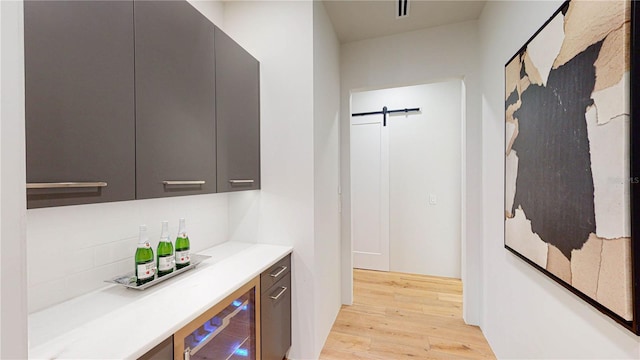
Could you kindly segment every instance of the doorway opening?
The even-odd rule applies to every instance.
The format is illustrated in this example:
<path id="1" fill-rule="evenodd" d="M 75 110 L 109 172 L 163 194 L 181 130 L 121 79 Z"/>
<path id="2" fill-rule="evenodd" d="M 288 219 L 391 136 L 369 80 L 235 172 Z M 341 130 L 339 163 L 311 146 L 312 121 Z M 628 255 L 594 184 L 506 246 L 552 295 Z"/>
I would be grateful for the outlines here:
<path id="1" fill-rule="evenodd" d="M 351 236 L 353 268 L 378 270 L 456 278 L 461 278 L 463 225 L 464 153 L 464 83 L 459 79 L 426 84 L 366 91 L 351 92 L 350 114 L 381 111 L 385 107 L 389 109 L 419 108 L 419 111 L 384 114 L 375 114 L 350 117 L 351 209 Z"/>

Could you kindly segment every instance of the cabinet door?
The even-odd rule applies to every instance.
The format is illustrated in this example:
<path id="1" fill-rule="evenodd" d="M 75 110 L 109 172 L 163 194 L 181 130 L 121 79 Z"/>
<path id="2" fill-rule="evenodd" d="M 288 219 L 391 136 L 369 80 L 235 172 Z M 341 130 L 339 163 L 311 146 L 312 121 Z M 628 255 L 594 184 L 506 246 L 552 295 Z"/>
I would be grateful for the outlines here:
<path id="1" fill-rule="evenodd" d="M 186 1 L 135 1 L 135 8 L 136 152 L 136 195 L 138 199 L 216 192 L 215 102 L 214 26 Z"/>
<path id="2" fill-rule="evenodd" d="M 216 99 L 218 143 L 217 148 L 217 170 L 218 192 L 260 189 L 260 101 L 259 78 L 259 62 L 222 31 L 216 27 L 215 37 L 216 51 Z"/>
<path id="3" fill-rule="evenodd" d="M 291 273 L 287 273 L 282 279 L 275 284 L 267 291 L 262 294 L 261 303 L 261 360 L 282 360 L 285 356 L 291 345 Z"/>
<path id="4" fill-rule="evenodd" d="M 133 3 L 125 1 L 24 1 L 26 153 L 27 203 L 29 208 L 114 201 L 135 199 L 134 79 Z"/>

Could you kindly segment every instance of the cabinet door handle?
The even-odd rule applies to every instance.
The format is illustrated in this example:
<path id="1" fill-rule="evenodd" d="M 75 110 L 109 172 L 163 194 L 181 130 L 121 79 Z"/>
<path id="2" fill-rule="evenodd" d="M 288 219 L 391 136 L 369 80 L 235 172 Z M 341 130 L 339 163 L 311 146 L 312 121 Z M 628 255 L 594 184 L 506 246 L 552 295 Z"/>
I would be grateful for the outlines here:
<path id="1" fill-rule="evenodd" d="M 168 181 L 166 180 L 162 182 L 165 185 L 203 185 L 207 182 L 203 180 L 199 180 L 179 181 Z"/>
<path id="2" fill-rule="evenodd" d="M 281 287 L 281 289 L 279 293 L 275 296 L 270 296 L 270 298 L 274 300 L 278 300 L 287 290 L 287 287 Z"/>
<path id="3" fill-rule="evenodd" d="M 270 276 L 276 278 L 282 274 L 283 272 L 287 270 L 287 266 L 281 266 L 279 271 L 278 271 L 275 273 L 271 273 Z"/>
<path id="4" fill-rule="evenodd" d="M 252 179 L 231 179 L 233 180 L 229 180 L 229 183 L 233 184 L 231 185 L 242 184 L 253 184 L 254 182 L 254 180 Z"/>
<path id="5" fill-rule="evenodd" d="M 51 183 L 27 183 L 26 186 L 27 189 L 39 189 L 60 188 L 80 188 L 101 187 L 105 187 L 108 185 L 107 182 L 53 182 Z"/>
<path id="6" fill-rule="evenodd" d="M 190 351 L 192 351 L 189 348 L 185 349 L 185 350 L 183 354 L 183 359 L 186 360 L 190 360 L 190 355 L 191 355 Z"/>

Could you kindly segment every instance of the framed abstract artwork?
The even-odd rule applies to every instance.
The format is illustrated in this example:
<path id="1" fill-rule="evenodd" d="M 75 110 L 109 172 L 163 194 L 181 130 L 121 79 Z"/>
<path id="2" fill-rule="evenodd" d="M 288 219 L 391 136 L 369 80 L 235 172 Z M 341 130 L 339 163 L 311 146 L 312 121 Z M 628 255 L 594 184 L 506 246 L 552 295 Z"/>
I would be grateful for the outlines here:
<path id="1" fill-rule="evenodd" d="M 640 114 L 640 104 L 631 100 L 640 96 L 638 76 L 638 7 L 635 2 L 622 0 L 602 1 L 581 1 L 572 0 L 564 3 L 515 55 L 505 64 L 505 247 L 519 257 L 634 333 L 640 334 L 639 310 L 640 288 L 636 283 L 640 278 L 640 121 L 634 122 L 634 114 Z"/>

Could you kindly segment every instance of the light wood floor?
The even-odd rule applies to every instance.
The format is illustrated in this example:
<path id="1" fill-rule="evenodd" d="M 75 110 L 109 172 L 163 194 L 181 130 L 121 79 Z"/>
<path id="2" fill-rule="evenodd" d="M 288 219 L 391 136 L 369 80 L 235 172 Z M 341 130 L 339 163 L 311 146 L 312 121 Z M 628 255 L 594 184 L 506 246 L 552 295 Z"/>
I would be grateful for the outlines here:
<path id="1" fill-rule="evenodd" d="M 496 359 L 482 333 L 478 327 L 464 324 L 461 313 L 462 305 L 462 285 L 460 280 L 409 274 L 360 270 L 354 270 L 354 302 L 352 306 L 342 306 L 320 356 L 321 360 L 383 359 Z"/>

